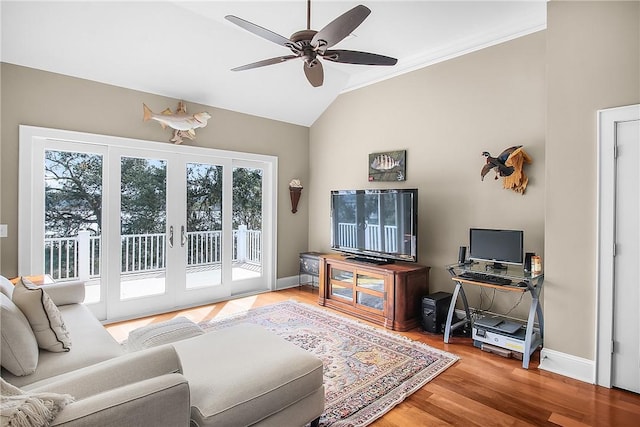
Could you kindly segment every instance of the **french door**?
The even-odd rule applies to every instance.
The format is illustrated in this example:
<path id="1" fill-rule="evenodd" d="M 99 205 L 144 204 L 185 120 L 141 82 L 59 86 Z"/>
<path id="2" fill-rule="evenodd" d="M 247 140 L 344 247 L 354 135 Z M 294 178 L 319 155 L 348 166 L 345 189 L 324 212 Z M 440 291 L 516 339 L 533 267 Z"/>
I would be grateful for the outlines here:
<path id="1" fill-rule="evenodd" d="M 19 254 L 19 274 L 47 273 L 59 280 L 83 279 L 87 281 L 87 302 L 100 319 L 119 319 L 229 298 L 233 296 L 269 290 L 273 287 L 275 269 L 273 219 L 274 176 L 275 158 L 196 148 L 21 126 L 21 159 L 33 173 L 21 177 L 20 210 L 28 213 L 30 226 L 20 227 L 20 239 L 29 243 Z M 69 184 L 83 172 L 83 178 Z"/>

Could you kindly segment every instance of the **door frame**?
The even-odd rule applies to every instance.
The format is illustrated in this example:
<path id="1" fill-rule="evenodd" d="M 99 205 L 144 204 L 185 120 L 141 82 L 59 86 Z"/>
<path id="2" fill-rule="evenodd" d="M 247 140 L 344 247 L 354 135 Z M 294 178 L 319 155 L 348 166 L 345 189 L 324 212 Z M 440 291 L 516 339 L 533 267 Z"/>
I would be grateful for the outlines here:
<path id="1" fill-rule="evenodd" d="M 613 323 L 614 317 L 614 282 L 615 278 L 614 257 L 615 246 L 616 180 L 615 150 L 616 138 L 616 124 L 622 122 L 636 120 L 640 120 L 640 104 L 626 106 L 600 110 L 597 112 L 598 138 L 597 169 L 598 176 L 597 203 L 597 209 L 596 286 L 596 360 L 594 365 L 595 371 L 596 384 L 610 388 L 612 384 Z"/>
<path id="2" fill-rule="evenodd" d="M 266 291 L 275 289 L 277 233 L 277 168 L 278 164 L 276 156 L 231 151 L 209 148 L 178 145 L 168 143 L 48 128 L 19 125 L 19 164 L 31 167 L 19 167 L 19 212 L 29 212 L 36 209 L 44 210 L 44 203 L 37 191 L 43 180 L 42 173 L 38 174 L 35 167 L 38 163 L 39 147 L 43 147 L 46 141 L 67 142 L 107 147 L 118 147 L 128 149 L 152 150 L 159 153 L 182 154 L 195 157 L 227 159 L 231 164 L 235 161 L 248 161 L 262 164 L 265 171 L 264 183 L 267 188 L 263 213 L 270 222 L 263 229 L 269 228 L 263 248 L 263 275 Z M 26 216 L 18 223 L 18 275 L 42 274 L 44 268 L 43 255 L 32 249 L 42 242 L 44 237 L 44 224 L 34 226 L 33 216 Z M 108 276 L 103 282 L 101 290 L 101 303 L 88 305 L 99 319 L 106 319 L 108 311 L 104 305 L 109 301 L 106 297 Z M 105 171 L 107 183 L 109 171 Z"/>

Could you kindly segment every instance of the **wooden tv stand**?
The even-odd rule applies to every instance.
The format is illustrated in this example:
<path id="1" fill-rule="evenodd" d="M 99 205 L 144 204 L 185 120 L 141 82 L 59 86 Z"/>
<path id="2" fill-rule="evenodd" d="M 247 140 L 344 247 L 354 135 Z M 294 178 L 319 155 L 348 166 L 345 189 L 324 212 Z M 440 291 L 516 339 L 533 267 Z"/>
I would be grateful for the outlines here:
<path id="1" fill-rule="evenodd" d="M 329 307 L 397 331 L 407 331 L 420 325 L 421 317 L 421 298 L 429 293 L 428 279 L 430 267 L 410 263 L 398 262 L 391 264 L 380 265 L 351 261 L 340 255 L 325 254 L 320 256 L 319 275 L 319 305 Z"/>

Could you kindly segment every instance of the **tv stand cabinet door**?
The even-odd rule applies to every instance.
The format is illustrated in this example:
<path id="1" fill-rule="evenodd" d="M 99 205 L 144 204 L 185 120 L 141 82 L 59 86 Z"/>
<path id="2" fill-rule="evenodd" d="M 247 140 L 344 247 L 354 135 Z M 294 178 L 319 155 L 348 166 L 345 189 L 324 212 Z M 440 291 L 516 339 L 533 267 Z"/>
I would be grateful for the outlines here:
<path id="1" fill-rule="evenodd" d="M 406 331 L 414 328 L 420 325 L 421 315 L 421 298 L 429 293 L 428 274 L 430 268 L 418 264 L 398 263 L 380 266 L 364 266 L 360 263 L 355 263 L 334 255 L 320 256 L 319 298 L 318 303 L 323 306 L 329 307 L 352 315 L 393 330 Z M 357 299 L 350 303 L 332 298 L 331 293 L 331 268 L 353 271 L 355 278 L 358 272 L 384 277 L 384 309 L 379 311 L 357 304 Z M 355 291 L 358 287 L 354 280 Z"/>
<path id="2" fill-rule="evenodd" d="M 406 331 L 419 326 L 421 322 L 422 312 L 421 302 L 423 297 L 429 294 L 429 267 L 417 266 L 418 268 L 409 271 L 395 272 L 394 289 L 388 296 L 388 304 L 394 309 L 389 312 L 393 314 L 393 318 L 388 320 L 392 322 L 392 329 L 399 331 Z"/>

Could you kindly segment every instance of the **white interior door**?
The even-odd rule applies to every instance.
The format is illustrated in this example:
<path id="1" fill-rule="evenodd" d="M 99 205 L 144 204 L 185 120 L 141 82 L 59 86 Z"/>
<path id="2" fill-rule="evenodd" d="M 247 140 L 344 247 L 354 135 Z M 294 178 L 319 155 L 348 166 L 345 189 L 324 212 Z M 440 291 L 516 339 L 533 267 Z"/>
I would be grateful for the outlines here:
<path id="1" fill-rule="evenodd" d="M 616 228 L 614 290 L 613 350 L 612 361 L 612 386 L 640 393 L 640 279 L 640 202 L 640 175 L 639 171 L 640 159 L 640 120 L 616 122 L 617 165 L 616 170 L 616 211 L 615 220 Z"/>
<path id="2" fill-rule="evenodd" d="M 597 316 L 597 348 L 595 370 L 596 384 L 608 387 L 617 387 L 640 392 L 640 319 L 639 313 L 640 299 L 638 276 L 640 267 L 639 244 L 640 237 L 639 184 L 638 165 L 640 161 L 639 149 L 640 141 L 640 104 L 598 111 L 598 183 Z"/>

